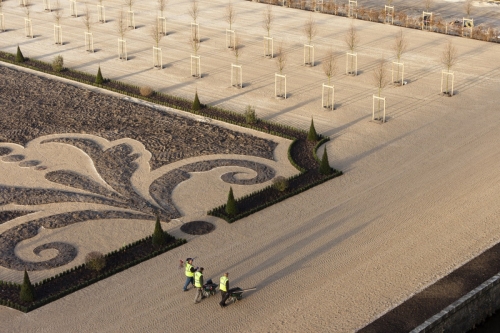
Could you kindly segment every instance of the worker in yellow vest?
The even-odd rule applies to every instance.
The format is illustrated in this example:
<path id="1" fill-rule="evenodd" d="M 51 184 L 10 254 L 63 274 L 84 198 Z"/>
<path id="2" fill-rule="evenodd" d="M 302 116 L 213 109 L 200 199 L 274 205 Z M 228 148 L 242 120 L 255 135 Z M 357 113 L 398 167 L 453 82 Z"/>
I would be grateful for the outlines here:
<path id="1" fill-rule="evenodd" d="M 198 271 L 194 274 L 194 281 L 195 281 L 194 285 L 196 289 L 196 293 L 194 303 L 199 303 L 201 299 L 205 298 L 202 293 L 204 281 L 203 280 L 203 272 L 204 268 L 200 267 Z"/>
<path id="2" fill-rule="evenodd" d="M 192 264 L 193 263 L 193 259 L 192 258 L 188 258 L 186 259 L 185 270 L 186 280 L 185 284 L 183 288 L 183 291 L 187 291 L 190 283 L 194 286 L 194 272 L 195 272 L 197 268 L 194 268 Z"/>
<path id="3" fill-rule="evenodd" d="M 221 302 L 219 303 L 221 307 L 225 307 L 226 305 L 225 303 L 229 297 L 229 295 L 230 295 L 228 291 L 229 289 L 229 285 L 228 272 L 227 272 L 222 276 L 220 278 L 220 286 L 219 286 L 221 293 Z"/>

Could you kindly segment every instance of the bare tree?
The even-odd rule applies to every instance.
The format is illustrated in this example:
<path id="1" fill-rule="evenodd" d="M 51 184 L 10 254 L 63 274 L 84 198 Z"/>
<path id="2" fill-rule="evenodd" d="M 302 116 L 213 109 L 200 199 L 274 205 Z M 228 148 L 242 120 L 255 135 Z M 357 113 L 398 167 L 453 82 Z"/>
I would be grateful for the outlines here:
<path id="1" fill-rule="evenodd" d="M 194 23 L 197 23 L 197 19 L 199 14 L 199 4 L 198 0 L 192 0 L 191 2 L 191 6 L 188 12 L 192 19 Z"/>
<path id="2" fill-rule="evenodd" d="M 458 55 L 457 51 L 453 44 L 451 39 L 449 39 L 443 51 L 441 58 L 441 63 L 445 66 L 448 73 L 450 73 L 451 68 L 455 65 L 457 61 Z M 446 75 L 446 93 L 449 93 L 449 75 Z"/>
<path id="3" fill-rule="evenodd" d="M 200 43 L 199 39 L 195 39 L 191 38 L 189 39 L 189 43 L 193 52 L 196 57 L 200 48 Z"/>
<path id="4" fill-rule="evenodd" d="M 345 41 L 348 48 L 351 52 L 354 52 L 359 44 L 360 39 L 359 38 L 357 31 L 354 25 L 354 21 L 351 21 L 350 27 L 349 28 L 345 36 Z"/>
<path id="5" fill-rule="evenodd" d="M 125 5 L 129 8 L 129 11 L 132 11 L 133 4 L 135 3 L 135 0 L 124 0 Z"/>
<path id="6" fill-rule="evenodd" d="M 378 97 L 382 96 L 381 95 L 382 90 L 386 87 L 389 82 L 389 77 L 386 68 L 386 60 L 382 58 L 378 63 L 375 69 L 374 69 L 372 78 L 374 84 L 378 90 Z"/>
<path id="7" fill-rule="evenodd" d="M 164 12 L 168 3 L 168 0 L 157 0 L 158 5 L 158 9 L 160 12 L 160 17 L 164 17 Z"/>
<path id="8" fill-rule="evenodd" d="M 127 31 L 127 25 L 126 18 L 125 14 L 123 10 L 121 10 L 117 18 L 116 25 L 117 31 L 121 39 L 123 40 Z"/>
<path id="9" fill-rule="evenodd" d="M 330 49 L 327 53 L 323 60 L 322 64 L 323 70 L 328 79 L 328 85 L 332 84 L 331 83 L 331 78 L 336 75 L 338 69 L 337 66 L 337 60 L 334 55 L 333 50 Z"/>
<path id="10" fill-rule="evenodd" d="M 229 25 L 229 30 L 232 30 L 232 25 L 235 21 L 236 17 L 236 13 L 232 3 L 231 0 L 226 8 L 226 12 L 225 17 L 226 21 Z"/>
<path id="11" fill-rule="evenodd" d="M 92 17 L 89 9 L 88 4 L 86 4 L 83 16 L 82 17 L 82 21 L 87 31 L 88 32 L 90 33 L 92 25 Z"/>
<path id="12" fill-rule="evenodd" d="M 400 67 L 399 63 L 401 63 L 401 58 L 404 53 L 407 49 L 408 45 L 408 41 L 404 33 L 402 28 L 400 28 L 399 32 L 396 34 L 393 46 L 392 48 L 394 52 L 397 59 L 398 64 L 397 67 L 397 79 L 399 82 Z M 401 85 L 403 85 L 402 79 L 401 81 Z"/>
<path id="13" fill-rule="evenodd" d="M 270 37 L 270 31 L 271 31 L 274 19 L 274 16 L 272 11 L 272 7 L 271 5 L 267 5 L 263 17 L 264 18 L 263 23 L 263 27 L 266 31 L 267 33 L 267 37 Z"/>
<path id="14" fill-rule="evenodd" d="M 464 10 L 467 16 L 467 18 L 470 18 L 470 16 L 472 13 L 474 9 L 473 2 L 473 0 L 466 0 L 464 4 Z"/>
<path id="15" fill-rule="evenodd" d="M 316 22 L 313 18 L 311 14 L 308 19 L 305 23 L 303 29 L 305 35 L 308 40 L 308 44 L 311 44 L 312 41 L 315 36 L 316 36 L 317 32 L 317 27 Z"/>
<path id="16" fill-rule="evenodd" d="M 429 12 L 431 7 L 432 7 L 433 3 L 433 0 L 425 0 L 423 1 L 424 3 L 424 7 L 426 12 Z"/>
<path id="17" fill-rule="evenodd" d="M 30 10 L 31 4 L 29 0 L 25 0 L 24 2 L 23 0 L 24 5 L 24 9 L 26 16 L 27 19 L 30 19 Z"/>
<path id="18" fill-rule="evenodd" d="M 238 35 L 237 34 L 234 40 L 234 46 L 232 51 L 234 56 L 235 56 L 235 61 L 237 65 L 242 52 L 242 48 L 241 41 Z"/>
<path id="19" fill-rule="evenodd" d="M 149 32 L 150 37 L 153 39 L 156 48 L 159 48 L 159 45 L 163 35 L 160 31 L 157 23 L 155 21 L 154 24 L 151 25 Z"/>
<path id="20" fill-rule="evenodd" d="M 56 7 L 53 12 L 54 20 L 55 24 L 59 26 L 63 15 L 63 10 L 61 7 L 60 2 L 61 1 L 57 0 L 55 6 Z"/>
<path id="21" fill-rule="evenodd" d="M 281 76 L 286 65 L 287 60 L 287 56 L 284 50 L 283 46 L 283 42 L 280 42 L 279 46 L 278 44 L 276 59 L 276 64 L 278 68 L 279 73 Z"/>

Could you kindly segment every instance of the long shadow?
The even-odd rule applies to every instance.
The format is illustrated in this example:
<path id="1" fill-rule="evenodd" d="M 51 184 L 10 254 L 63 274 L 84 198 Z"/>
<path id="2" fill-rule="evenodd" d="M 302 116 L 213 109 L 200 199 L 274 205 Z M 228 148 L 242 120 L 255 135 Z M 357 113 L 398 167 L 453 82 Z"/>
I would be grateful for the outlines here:
<path id="1" fill-rule="evenodd" d="M 292 106 L 287 107 L 276 113 L 276 112 L 271 115 L 268 116 L 270 117 L 264 117 L 264 119 L 269 120 L 270 120 L 280 115 L 284 114 L 288 112 L 306 105 L 311 102 L 315 100 L 317 98 L 312 98 L 305 101 L 299 103 Z"/>

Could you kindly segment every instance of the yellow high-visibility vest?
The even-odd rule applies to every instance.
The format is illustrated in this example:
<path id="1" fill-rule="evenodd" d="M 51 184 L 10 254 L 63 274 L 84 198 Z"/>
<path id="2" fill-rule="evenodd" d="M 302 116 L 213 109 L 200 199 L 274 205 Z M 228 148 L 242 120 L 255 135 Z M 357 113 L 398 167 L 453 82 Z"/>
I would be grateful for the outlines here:
<path id="1" fill-rule="evenodd" d="M 227 292 L 226 286 L 226 282 L 229 280 L 226 276 L 222 276 L 220 279 L 220 287 L 219 287 L 221 291 Z"/>
<path id="2" fill-rule="evenodd" d="M 200 281 L 201 278 L 203 274 L 201 272 L 197 272 L 194 274 L 195 282 L 195 287 L 200 288 L 202 287 L 202 285 Z"/>
<path id="3" fill-rule="evenodd" d="M 195 273 L 191 272 L 191 268 L 194 266 L 190 265 L 192 264 L 186 263 L 185 271 L 185 275 L 188 277 L 193 277 Z"/>

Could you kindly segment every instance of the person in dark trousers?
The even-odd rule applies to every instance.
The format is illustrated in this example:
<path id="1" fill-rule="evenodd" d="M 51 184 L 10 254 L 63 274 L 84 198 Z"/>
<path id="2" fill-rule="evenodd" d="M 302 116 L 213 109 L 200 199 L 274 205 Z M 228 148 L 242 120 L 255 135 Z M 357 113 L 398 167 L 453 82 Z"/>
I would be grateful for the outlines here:
<path id="1" fill-rule="evenodd" d="M 219 286 L 221 293 L 221 302 L 219 303 L 222 308 L 226 306 L 225 302 L 226 302 L 229 297 L 229 285 L 228 272 L 227 272 L 222 276 L 220 278 L 220 286 Z"/>
<path id="2" fill-rule="evenodd" d="M 197 269 L 192 266 L 193 260 L 192 258 L 187 258 L 186 261 L 185 270 L 186 280 L 185 284 L 183 288 L 183 291 L 187 291 L 188 289 L 188 285 L 191 283 L 194 287 L 194 273 L 196 270 Z"/>
<path id="3" fill-rule="evenodd" d="M 194 281 L 195 281 L 194 285 L 196 289 L 196 293 L 194 303 L 198 303 L 204 298 L 202 293 L 203 289 L 204 282 L 203 279 L 203 272 L 204 268 L 200 267 L 198 271 L 194 274 Z"/>

